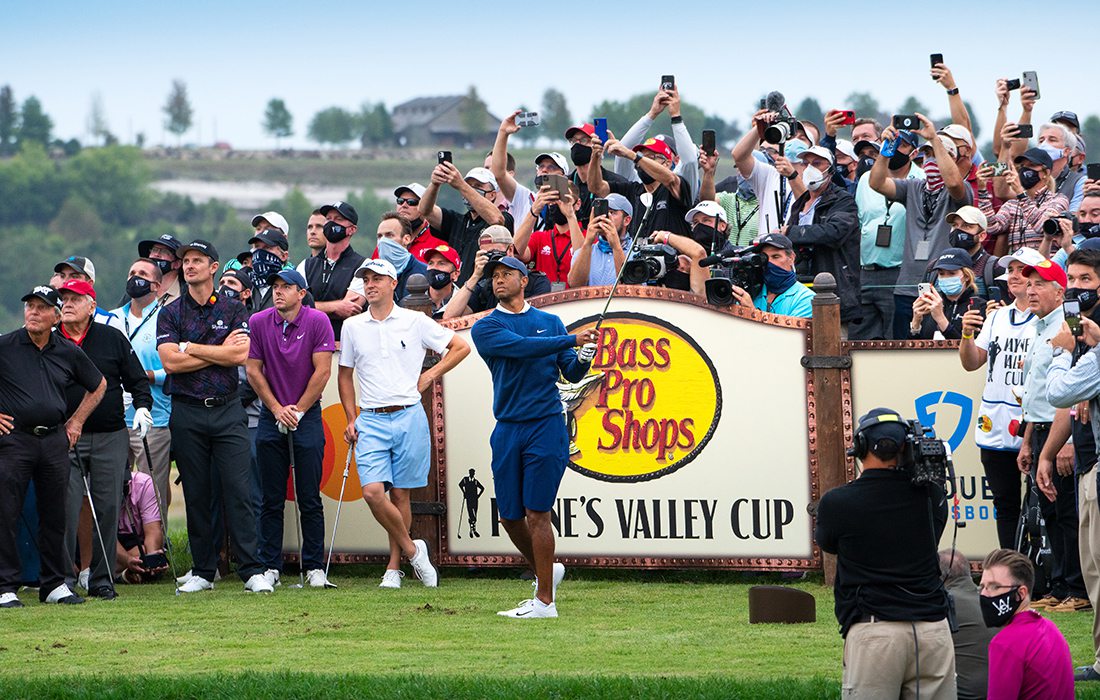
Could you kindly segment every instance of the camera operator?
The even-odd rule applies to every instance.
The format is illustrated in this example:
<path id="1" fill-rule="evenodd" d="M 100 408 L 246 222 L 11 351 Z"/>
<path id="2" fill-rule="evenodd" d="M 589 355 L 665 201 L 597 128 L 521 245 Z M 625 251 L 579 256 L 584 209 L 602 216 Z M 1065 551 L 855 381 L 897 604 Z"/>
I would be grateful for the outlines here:
<path id="1" fill-rule="evenodd" d="M 985 625 L 981 609 L 979 591 L 971 576 L 969 559 L 956 550 L 950 548 L 939 551 L 940 572 L 946 588 L 954 600 L 957 631 L 953 632 L 957 676 L 958 700 L 982 700 L 986 697 L 988 678 L 988 646 L 996 632 Z"/>
<path id="2" fill-rule="evenodd" d="M 649 282 L 649 284 L 691 292 L 699 296 L 706 296 L 706 280 L 708 276 L 708 269 L 701 266 L 700 263 L 706 255 L 706 250 L 692 237 L 680 235 L 667 231 L 655 231 L 649 238 L 650 245 L 663 245 L 672 248 L 676 255 L 676 265 L 674 269 L 669 269 L 662 278 Z M 722 211 L 716 204 L 715 209 Z M 714 229 L 704 224 L 703 227 Z"/>
<path id="3" fill-rule="evenodd" d="M 726 211 L 726 221 L 735 222 L 735 228 L 727 229 L 729 244 L 741 247 L 750 245 L 759 235 L 759 229 L 762 222 L 760 201 L 753 190 L 750 181 L 739 173 L 715 184 L 715 174 L 719 160 L 718 154 L 708 154 L 701 151 L 699 155 L 699 163 L 702 170 L 702 182 L 700 192 L 700 202 L 715 201 Z M 753 151 L 752 156 L 760 162 L 767 162 L 767 158 L 761 151 Z"/>
<path id="4" fill-rule="evenodd" d="M 877 192 L 906 207 L 905 238 L 901 266 L 895 287 L 894 338 L 901 339 L 908 337 L 908 328 L 912 318 L 912 307 L 917 295 L 917 285 L 922 279 L 929 261 L 935 259 L 947 247 L 950 227 L 945 215 L 973 202 L 973 191 L 967 184 L 959 165 L 961 161 L 968 172 L 971 167 L 969 157 L 960 158 L 956 143 L 949 137 L 937 134 L 933 123 L 922 115 L 916 114 L 922 126 L 916 133 L 930 142 L 931 154 L 923 159 L 924 180 L 887 177 L 891 156 L 880 153 L 869 175 L 869 185 Z M 884 144 L 899 145 L 900 132 L 891 125 L 883 129 Z"/>
<path id="5" fill-rule="evenodd" d="M 568 287 L 612 285 L 626 260 L 626 250 L 632 247 L 628 232 L 633 218 L 633 207 L 627 197 L 612 193 L 606 197 L 609 211 L 606 216 L 592 217 L 582 244 L 573 251 L 573 258 L 567 278 Z"/>
<path id="6" fill-rule="evenodd" d="M 494 293 L 491 279 L 485 276 L 485 270 L 489 262 L 501 259 L 506 256 L 514 256 L 513 236 L 504 226 L 494 225 L 484 229 L 479 236 L 475 263 L 471 275 L 452 296 L 443 315 L 445 320 L 490 309 L 497 305 L 497 299 Z M 529 281 L 524 290 L 524 299 L 551 292 L 550 281 L 544 273 L 537 271 L 530 271 L 527 276 Z"/>
<path id="7" fill-rule="evenodd" d="M 675 174 L 672 169 L 673 153 L 664 141 L 650 138 L 631 150 L 610 136 L 605 148 L 608 154 L 632 161 L 641 182 L 604 182 L 599 170 L 591 171 L 588 184 L 593 194 L 599 197 L 606 197 L 611 193 L 623 195 L 629 200 L 635 214 L 632 220 L 632 233 L 639 238 L 648 236 L 655 231 L 670 231 L 684 236 L 689 233 L 683 217 L 693 204 L 691 188 L 683 176 Z M 647 208 L 640 197 L 645 192 L 652 196 L 652 212 L 647 216 Z M 594 158 L 598 158 L 598 149 L 594 149 Z"/>
<path id="8" fill-rule="evenodd" d="M 797 281 L 795 270 L 796 255 L 790 239 L 780 234 L 767 234 L 759 239 L 753 248 L 757 253 L 767 258 L 763 275 L 763 287 L 759 294 L 754 298 L 742 287 L 733 284 L 732 291 L 736 304 L 775 314 L 805 318 L 812 318 L 812 301 L 814 294 L 809 288 Z"/>
<path id="9" fill-rule="evenodd" d="M 761 207 L 760 220 L 764 222 L 762 231 L 769 233 L 778 228 L 786 218 L 789 208 L 795 197 L 805 190 L 799 178 L 799 169 L 794 165 L 798 154 L 807 149 L 805 142 L 792 138 L 777 146 L 769 143 L 761 144 L 766 130 L 780 117 L 777 113 L 762 109 L 754 113 L 752 125 L 733 148 L 731 155 L 739 174 L 747 180 Z M 759 145 L 770 162 L 759 162 L 752 154 Z"/>
<path id="10" fill-rule="evenodd" d="M 939 574 L 937 544 L 947 522 L 947 497 L 942 485 L 932 481 L 913 484 L 913 465 L 900 462 L 912 437 L 907 423 L 893 410 L 877 408 L 860 418 L 852 454 L 861 461 L 862 473 L 856 480 L 825 493 L 818 508 L 815 539 L 823 551 L 836 554 L 835 611 L 845 643 L 842 687 L 852 698 L 910 697 L 915 689 L 922 698 L 956 698 L 955 655 L 948 620 L 948 598 Z"/>
<path id="11" fill-rule="evenodd" d="M 918 297 L 913 306 L 913 318 L 910 328 L 910 338 L 915 339 L 959 339 L 962 333 L 962 317 L 971 305 L 979 309 L 985 308 L 985 299 L 978 296 L 974 273 L 971 267 L 972 262 L 969 252 L 960 248 L 947 248 L 932 266 L 934 286 L 930 286 Z"/>
<path id="12" fill-rule="evenodd" d="M 842 334 L 847 337 L 847 324 L 860 319 L 859 288 L 859 260 L 860 234 L 856 204 L 851 194 L 831 182 L 830 173 L 833 168 L 832 154 L 820 145 L 800 153 L 799 158 L 806 166 L 800 178 L 805 190 L 791 206 L 788 219 L 783 231 L 796 248 L 810 248 L 809 259 L 802 261 L 810 279 L 820 272 L 829 272 L 835 277 L 841 308 Z"/>

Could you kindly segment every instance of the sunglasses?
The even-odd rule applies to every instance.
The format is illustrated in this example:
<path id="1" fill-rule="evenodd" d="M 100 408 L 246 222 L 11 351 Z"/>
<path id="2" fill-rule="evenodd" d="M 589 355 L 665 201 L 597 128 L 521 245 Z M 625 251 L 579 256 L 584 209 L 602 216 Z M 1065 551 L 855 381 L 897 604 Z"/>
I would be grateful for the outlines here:
<path id="1" fill-rule="evenodd" d="M 1060 111 L 1051 116 L 1051 121 L 1056 121 L 1060 119 L 1064 119 L 1069 120 L 1075 122 L 1079 121 L 1078 117 L 1075 112 L 1067 111 Z"/>
<path id="2" fill-rule="evenodd" d="M 415 207 L 419 205 L 420 201 L 419 199 L 396 197 L 396 204 L 399 206 L 405 204 Z"/>
<path id="3" fill-rule="evenodd" d="M 472 188 L 483 196 L 487 198 L 491 197 L 495 191 L 491 189 L 487 190 L 483 190 L 476 188 Z"/>

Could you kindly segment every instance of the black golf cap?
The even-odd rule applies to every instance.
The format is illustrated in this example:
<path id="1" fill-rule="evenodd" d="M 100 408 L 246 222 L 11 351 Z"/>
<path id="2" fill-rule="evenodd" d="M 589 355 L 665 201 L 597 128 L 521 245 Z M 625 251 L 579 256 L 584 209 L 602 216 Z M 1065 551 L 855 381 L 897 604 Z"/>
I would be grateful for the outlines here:
<path id="1" fill-rule="evenodd" d="M 973 267 L 973 259 L 969 252 L 960 248 L 947 248 L 941 254 L 933 265 L 932 269 L 950 271 Z"/>
<path id="2" fill-rule="evenodd" d="M 56 290 L 46 285 L 41 285 L 36 287 L 30 292 L 21 298 L 24 303 L 36 298 L 41 300 L 56 309 L 60 311 L 62 305 L 60 297 Z"/>
<path id="3" fill-rule="evenodd" d="M 1039 148 L 1030 148 L 1021 155 L 1015 158 L 1014 162 L 1019 165 L 1025 162 L 1030 162 L 1044 167 L 1048 170 L 1053 170 L 1053 162 L 1049 154 Z"/>
<path id="4" fill-rule="evenodd" d="M 207 241 L 200 239 L 195 239 L 190 243 L 179 248 L 176 253 L 178 258 L 182 259 L 187 252 L 194 250 L 202 253 L 209 257 L 212 261 L 217 262 L 219 261 L 218 253 L 214 245 Z"/>
<path id="5" fill-rule="evenodd" d="M 320 207 L 319 211 L 322 216 L 327 216 L 330 211 L 336 211 L 344 218 L 356 225 L 358 222 L 358 215 L 353 206 L 346 202 L 342 201 L 338 201 L 331 204 Z"/>
<path id="6" fill-rule="evenodd" d="M 276 229 L 265 229 L 251 238 L 248 242 L 251 245 L 257 242 L 262 242 L 268 245 L 278 246 L 283 250 L 289 250 L 289 244 L 286 236 Z"/>
<path id="7" fill-rule="evenodd" d="M 152 248 L 156 245 L 161 245 L 167 247 L 174 253 L 182 246 L 182 242 L 170 234 L 164 234 L 156 239 L 149 239 L 143 240 L 138 243 L 138 256 L 144 258 L 149 258 Z"/>
<path id="8" fill-rule="evenodd" d="M 787 236 L 776 233 L 771 233 L 758 238 L 753 247 L 758 253 L 762 247 L 767 246 L 789 251 L 793 251 L 793 243 Z"/>

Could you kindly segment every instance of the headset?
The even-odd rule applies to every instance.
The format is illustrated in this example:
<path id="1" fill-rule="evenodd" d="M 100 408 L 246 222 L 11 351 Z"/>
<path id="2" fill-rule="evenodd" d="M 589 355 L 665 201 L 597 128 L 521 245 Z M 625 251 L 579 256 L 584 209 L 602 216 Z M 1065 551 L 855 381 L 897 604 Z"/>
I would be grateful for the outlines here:
<path id="1" fill-rule="evenodd" d="M 891 412 L 865 418 L 859 422 L 853 440 L 853 446 L 846 451 L 847 456 L 853 456 L 861 460 L 865 458 L 870 451 L 884 459 L 890 459 L 901 453 L 905 446 L 909 441 L 908 422 L 899 414 Z M 897 423 L 906 429 L 907 435 L 905 441 L 900 445 L 894 437 L 883 436 L 871 443 L 866 433 L 869 429 L 883 423 Z"/>

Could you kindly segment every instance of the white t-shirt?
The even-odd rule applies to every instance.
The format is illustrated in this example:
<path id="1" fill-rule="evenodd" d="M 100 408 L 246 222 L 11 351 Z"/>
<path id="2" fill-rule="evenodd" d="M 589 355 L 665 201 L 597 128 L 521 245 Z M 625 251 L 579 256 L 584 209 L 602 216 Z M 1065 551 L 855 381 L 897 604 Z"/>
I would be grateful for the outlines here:
<path id="1" fill-rule="evenodd" d="M 751 188 L 760 203 L 758 218 L 761 235 L 780 228 L 787 218 L 793 199 L 790 185 L 774 166 L 753 159 L 754 167 L 748 179 Z M 780 194 L 781 184 L 784 197 L 781 203 L 782 214 L 779 221 L 776 221 L 776 199 Z M 770 231 L 765 225 L 770 226 Z"/>
<path id="2" fill-rule="evenodd" d="M 419 402 L 421 398 L 417 386 L 427 348 L 442 354 L 454 335 L 454 331 L 440 325 L 425 314 L 396 306 L 384 320 L 375 320 L 369 309 L 345 321 L 342 328 L 339 366 L 354 368 L 358 385 L 358 402 L 361 408 L 377 408 L 394 405 L 411 405 Z"/>
<path id="3" fill-rule="evenodd" d="M 534 192 L 517 181 L 514 194 L 509 205 L 509 211 L 512 215 L 514 222 L 520 222 L 526 217 L 531 208 L 534 198 Z"/>
<path id="4" fill-rule="evenodd" d="M 976 346 L 987 352 L 986 380 L 974 434 L 976 444 L 984 449 L 1014 451 L 1020 449 L 1022 441 L 1012 433 L 1022 420 L 1023 411 L 1021 405 L 1024 381 L 1024 362 L 1036 333 L 1036 316 L 1030 311 L 1021 312 L 1015 305 L 998 308 L 986 320 L 975 341 Z"/>

